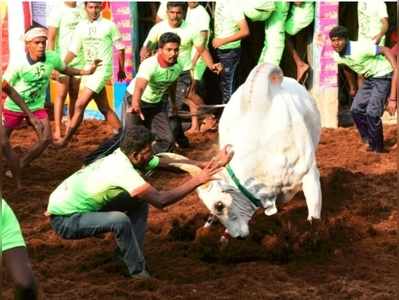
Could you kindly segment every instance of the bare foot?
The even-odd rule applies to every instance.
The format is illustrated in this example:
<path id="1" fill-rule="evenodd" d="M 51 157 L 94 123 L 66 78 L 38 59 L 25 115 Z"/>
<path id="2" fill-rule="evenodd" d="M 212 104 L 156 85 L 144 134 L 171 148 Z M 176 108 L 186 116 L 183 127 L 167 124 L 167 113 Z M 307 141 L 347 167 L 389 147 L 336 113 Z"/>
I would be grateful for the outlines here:
<path id="1" fill-rule="evenodd" d="M 53 138 L 54 140 L 58 140 L 61 139 L 61 134 L 60 130 L 55 130 L 53 134 Z"/>
<path id="2" fill-rule="evenodd" d="M 303 83 L 306 81 L 307 75 L 309 71 L 309 65 L 304 63 L 303 65 L 299 65 L 297 69 L 297 81 L 302 84 Z"/>

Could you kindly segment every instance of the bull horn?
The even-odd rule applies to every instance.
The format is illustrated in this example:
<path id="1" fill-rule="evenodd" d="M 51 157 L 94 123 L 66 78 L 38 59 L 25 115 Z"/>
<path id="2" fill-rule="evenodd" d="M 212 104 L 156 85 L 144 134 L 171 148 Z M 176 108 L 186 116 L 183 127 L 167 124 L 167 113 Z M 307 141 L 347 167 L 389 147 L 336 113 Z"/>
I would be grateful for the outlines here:
<path id="1" fill-rule="evenodd" d="M 182 155 L 177 154 L 173 153 L 166 152 L 162 153 L 158 153 L 157 156 L 161 158 L 168 158 L 172 160 L 167 164 L 171 167 L 173 167 L 179 169 L 188 173 L 192 176 L 198 175 L 202 170 L 201 168 L 195 165 L 186 162 L 184 161 L 188 161 L 188 158 Z"/>

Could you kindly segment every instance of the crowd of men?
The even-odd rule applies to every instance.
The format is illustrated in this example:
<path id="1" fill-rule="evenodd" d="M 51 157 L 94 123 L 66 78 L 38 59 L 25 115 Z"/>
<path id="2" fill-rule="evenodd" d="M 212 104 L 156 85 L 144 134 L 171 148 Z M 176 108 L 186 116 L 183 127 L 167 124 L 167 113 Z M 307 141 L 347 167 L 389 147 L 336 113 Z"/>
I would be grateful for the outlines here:
<path id="1" fill-rule="evenodd" d="M 305 81 L 310 68 L 297 52 L 292 37 L 313 22 L 315 11 L 314 2 L 290 2 L 251 1 L 241 6 L 232 0 L 216 1 L 213 23 L 214 33 L 211 35 L 211 19 L 207 10 L 197 2 L 161 2 L 157 16 L 157 22 L 151 29 L 140 50 L 141 63 L 136 75 L 126 89 L 123 127 L 112 107 L 104 87 L 112 75 L 112 55 L 114 47 L 118 54 L 118 80 L 125 80 L 125 46 L 116 25 L 101 16 L 102 2 L 84 2 L 82 8 L 71 0 L 58 7 L 49 16 L 48 29 L 41 26 L 32 26 L 25 32 L 26 57 L 10 62 L 1 82 L 1 87 L 7 98 L 1 110 L 2 120 L 0 124 L 1 151 L 6 158 L 8 175 L 14 177 L 17 187 L 21 186 L 21 171 L 42 153 L 51 142 L 58 147 L 66 146 L 81 124 L 86 106 L 93 98 L 115 135 L 84 160 L 85 167 L 65 179 L 50 195 L 47 212 L 51 226 L 58 235 L 66 239 L 79 239 L 107 232 L 115 234 L 120 257 L 133 278 L 149 278 L 143 253 L 143 245 L 148 213 L 148 203 L 160 209 L 181 200 L 197 187 L 211 179 L 212 175 L 229 162 L 233 154 L 224 147 L 210 162 L 186 161 L 204 168 L 200 174 L 169 191 L 158 191 L 146 181 L 143 174 L 157 167 L 168 167 L 173 161 L 154 155 L 190 145 L 187 135 L 201 130 L 199 109 L 204 103 L 198 92 L 206 68 L 219 75 L 223 103 L 227 104 L 234 90 L 234 82 L 241 53 L 241 40 L 250 35 L 247 21 L 264 21 L 265 27 L 264 45 L 258 62 L 279 65 L 285 45 L 292 55 L 297 69 L 296 78 L 299 82 Z M 336 53 L 334 57 L 338 64 L 345 65 L 360 76 L 357 81 L 349 70 L 345 71 L 354 100 L 351 111 L 362 140 L 368 145 L 369 151 L 384 152 L 381 116 L 386 108 L 392 115 L 396 110 L 396 85 L 398 77 L 394 52 L 384 46 L 384 36 L 388 28 L 388 17 L 385 3 L 381 1 L 359 3 L 359 41 L 350 41 L 347 29 L 339 25 L 330 31 L 331 45 Z M 1 248 L 6 266 L 17 286 L 17 296 L 21 299 L 36 299 L 37 288 L 17 219 L 8 204 L 2 198 L 0 236 L 2 241 Z M 25 118 L 37 133 L 38 140 L 27 153 L 18 156 L 8 142 L 12 133 Z M 54 100 L 54 133 L 51 128 L 45 105 L 46 92 L 51 78 L 57 81 L 57 96 Z M 190 109 L 191 127 L 185 131 L 178 113 L 186 108 Z M 64 134 L 62 130 L 63 110 L 67 94 L 69 98 L 67 127 Z M 211 55 L 208 44 L 215 48 L 215 58 Z"/>

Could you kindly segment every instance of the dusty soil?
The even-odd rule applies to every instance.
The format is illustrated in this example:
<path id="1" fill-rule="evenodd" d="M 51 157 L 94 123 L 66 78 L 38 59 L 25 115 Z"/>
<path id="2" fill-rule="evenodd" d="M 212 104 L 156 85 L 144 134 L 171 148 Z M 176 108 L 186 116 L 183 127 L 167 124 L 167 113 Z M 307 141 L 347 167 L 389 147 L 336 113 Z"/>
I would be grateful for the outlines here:
<path id="1" fill-rule="evenodd" d="M 85 121 L 78 135 L 68 148 L 60 150 L 51 149 L 25 170 L 23 191 L 16 191 L 11 179 L 5 179 L 4 194 L 20 220 L 27 243 L 35 274 L 39 282 L 42 299 L 306 299 L 397 299 L 398 283 L 398 228 L 399 218 L 397 192 L 397 150 L 378 155 L 362 151 L 360 142 L 355 129 L 323 129 L 320 146 L 317 153 L 323 192 L 323 220 L 310 225 L 305 221 L 307 213 L 303 195 L 299 194 L 273 217 L 267 217 L 260 211 L 252 221 L 250 237 L 246 240 L 233 240 L 222 248 L 218 242 L 221 225 L 207 232 L 201 228 L 208 212 L 193 192 L 181 202 L 161 211 L 154 209 L 150 210 L 149 225 L 145 248 L 145 254 L 153 280 L 135 281 L 124 276 L 125 267 L 112 258 L 116 243 L 111 236 L 74 241 L 60 240 L 51 229 L 44 212 L 51 192 L 61 181 L 79 168 L 83 157 L 110 134 L 109 128 L 96 121 Z M 183 154 L 196 159 L 209 159 L 216 150 L 217 133 L 206 133 L 191 138 L 192 146 Z M 188 175 L 160 171 L 148 180 L 158 188 L 169 189 L 186 179 Z M 12 143 L 22 150 L 29 146 L 34 136 L 31 130 L 21 129 L 13 136 Z M 3 299 L 12 299 L 12 286 L 6 274 L 3 278 Z M 392 144 L 396 139 L 396 127 L 385 127 L 386 144 Z"/>

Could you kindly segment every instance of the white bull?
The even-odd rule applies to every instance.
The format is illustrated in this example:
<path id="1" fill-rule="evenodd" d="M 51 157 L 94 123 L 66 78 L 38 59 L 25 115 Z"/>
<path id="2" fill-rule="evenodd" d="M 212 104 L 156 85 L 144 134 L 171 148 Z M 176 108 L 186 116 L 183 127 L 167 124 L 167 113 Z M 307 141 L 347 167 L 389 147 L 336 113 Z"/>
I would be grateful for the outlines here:
<path id="1" fill-rule="evenodd" d="M 229 165 L 216 175 L 214 180 L 197 188 L 197 194 L 213 215 L 217 217 L 232 237 L 246 237 L 249 233 L 248 223 L 257 209 L 263 207 L 267 216 L 277 212 L 276 202 L 285 202 L 291 199 L 299 190 L 303 189 L 308 209 L 308 220 L 319 219 L 321 211 L 321 194 L 319 174 L 316 163 L 315 152 L 320 138 L 320 117 L 314 101 L 307 91 L 293 79 L 284 77 L 280 68 L 269 64 L 263 64 L 254 68 L 243 85 L 232 96 L 222 115 L 219 125 L 219 146 L 231 144 L 235 154 Z M 198 167 L 185 164 L 175 165 L 193 174 L 199 171 Z"/>

